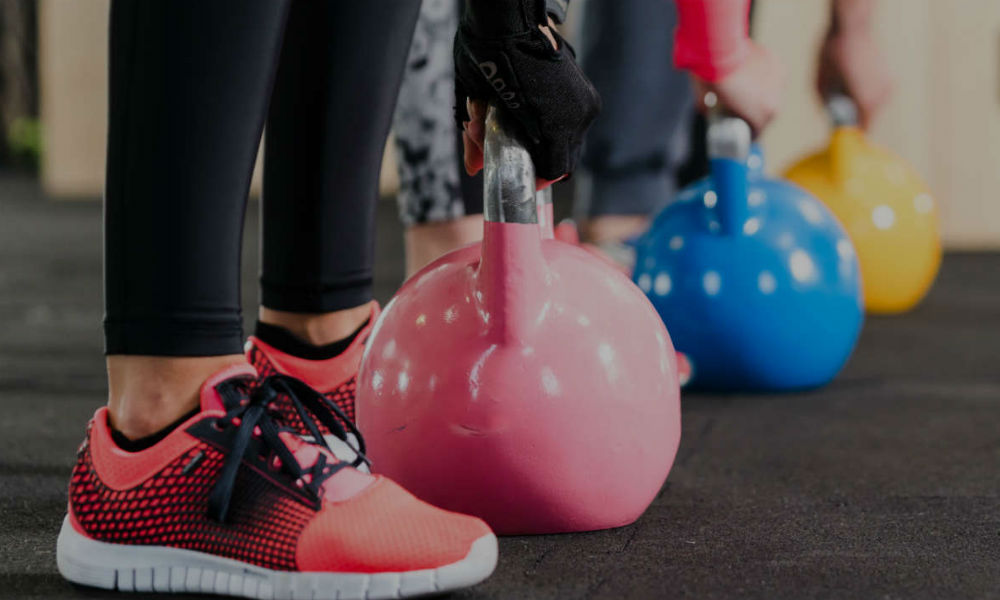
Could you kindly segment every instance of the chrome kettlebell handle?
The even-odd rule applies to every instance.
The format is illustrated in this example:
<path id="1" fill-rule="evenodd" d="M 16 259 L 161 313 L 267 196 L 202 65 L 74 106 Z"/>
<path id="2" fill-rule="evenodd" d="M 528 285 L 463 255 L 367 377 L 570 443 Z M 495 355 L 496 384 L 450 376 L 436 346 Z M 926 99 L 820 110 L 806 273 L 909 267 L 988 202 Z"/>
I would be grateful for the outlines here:
<path id="1" fill-rule="evenodd" d="M 538 206 L 541 206 L 553 203 L 552 187 L 551 185 L 541 190 L 537 191 L 536 196 L 536 201 Z"/>
<path id="2" fill-rule="evenodd" d="M 714 93 L 710 93 L 705 96 L 705 104 L 709 109 L 708 126 L 706 140 L 707 150 L 710 161 L 714 192 L 709 205 L 709 197 L 706 197 L 706 205 L 717 216 L 721 231 L 724 235 L 740 235 L 749 215 L 748 196 L 748 171 L 747 160 L 750 154 L 752 134 L 749 124 L 742 119 L 728 113 L 720 106 Z"/>
<path id="3" fill-rule="evenodd" d="M 825 106 L 828 114 L 834 127 L 853 127 L 858 125 L 859 119 L 858 109 L 856 104 L 852 98 L 845 94 L 839 92 L 830 95 L 826 100 Z"/>
<path id="4" fill-rule="evenodd" d="M 708 115 L 708 124 L 706 140 L 707 144 L 707 153 L 709 158 L 725 158 L 740 162 L 745 162 L 749 156 L 752 140 L 752 132 L 747 122 L 740 118 L 726 112 L 724 108 L 719 105 L 717 97 L 714 92 L 710 92 L 705 95 L 704 101 L 709 110 Z"/>
<path id="5" fill-rule="evenodd" d="M 524 145 L 502 125 L 502 119 L 499 110 L 492 103 L 487 109 L 484 156 L 484 219 L 491 222 L 535 224 L 539 221 L 535 190 L 536 186 L 534 168 L 530 155 Z"/>

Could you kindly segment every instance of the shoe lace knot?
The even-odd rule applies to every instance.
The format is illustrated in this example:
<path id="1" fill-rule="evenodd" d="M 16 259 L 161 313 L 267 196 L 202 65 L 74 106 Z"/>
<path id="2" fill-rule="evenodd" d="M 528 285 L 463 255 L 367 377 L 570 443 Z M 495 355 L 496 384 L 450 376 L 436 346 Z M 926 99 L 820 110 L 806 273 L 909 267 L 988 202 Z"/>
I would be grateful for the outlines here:
<path id="1" fill-rule="evenodd" d="M 208 500 L 208 515 L 218 522 L 226 522 L 238 472 L 242 463 L 250 452 L 252 439 L 258 438 L 264 447 L 273 454 L 272 464 L 293 479 L 296 487 L 318 501 L 322 493 L 322 483 L 341 469 L 350 466 L 356 467 L 369 462 L 364 453 L 365 447 L 361 434 L 339 407 L 302 381 L 284 374 L 275 374 L 258 381 L 252 378 L 233 378 L 220 384 L 216 387 L 227 413 L 213 424 L 219 430 L 235 427 L 229 452 Z M 315 445 L 327 450 L 317 454 L 314 462 L 307 466 L 301 464 L 287 440 L 294 432 L 283 425 L 279 414 L 273 409 L 273 405 L 282 395 L 290 401 L 310 434 L 311 440 L 296 436 L 298 443 Z M 338 461 L 320 431 L 317 422 L 322 424 L 334 435 L 350 447 L 358 457 L 352 462 Z M 347 436 L 348 432 L 341 423 L 345 423 L 357 442 L 356 447 Z"/>

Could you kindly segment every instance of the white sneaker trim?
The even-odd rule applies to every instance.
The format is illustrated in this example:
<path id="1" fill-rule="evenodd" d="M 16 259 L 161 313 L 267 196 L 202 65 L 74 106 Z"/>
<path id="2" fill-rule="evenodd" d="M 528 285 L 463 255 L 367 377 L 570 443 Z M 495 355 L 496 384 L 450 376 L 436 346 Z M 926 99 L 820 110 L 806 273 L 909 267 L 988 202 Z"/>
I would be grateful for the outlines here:
<path id="1" fill-rule="evenodd" d="M 372 600 L 409 597 L 447 592 L 472 586 L 486 579 L 495 570 L 498 554 L 497 538 L 491 533 L 474 542 L 467 556 L 457 562 L 437 568 L 400 572 L 364 573 L 296 572 L 267 569 L 236 560 L 196 551 L 169 547 L 116 544 L 91 539 L 75 530 L 66 516 L 57 543 L 57 566 L 63 577 L 74 583 L 98 588 L 143 592 L 179 592 L 226 595 L 265 600 Z"/>

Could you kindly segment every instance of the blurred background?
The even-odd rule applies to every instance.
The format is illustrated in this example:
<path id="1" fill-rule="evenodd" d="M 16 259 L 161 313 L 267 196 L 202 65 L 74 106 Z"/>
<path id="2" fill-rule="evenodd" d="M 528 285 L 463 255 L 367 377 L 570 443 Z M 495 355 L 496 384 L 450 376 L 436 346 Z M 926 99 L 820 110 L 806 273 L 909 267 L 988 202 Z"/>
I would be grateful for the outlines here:
<path id="1" fill-rule="evenodd" d="M 555 598 L 606 596 L 619 585 L 632 598 L 656 585 L 657 596 L 872 597 L 952 598 L 996 596 L 998 488 L 1000 372 L 995 368 L 1000 320 L 1000 198 L 1000 0 L 878 0 L 877 35 L 895 79 L 894 95 L 875 123 L 872 139 L 904 157 L 925 178 L 936 198 L 948 255 L 932 292 L 916 311 L 901 317 L 868 317 L 857 351 L 835 384 L 809 394 L 685 397 L 682 448 L 664 493 L 642 525 L 577 537 L 574 544 L 545 537 L 505 540 L 501 570 L 482 595 L 502 599 L 534 586 Z M 0 597 L 35 598 L 80 597 L 55 573 L 55 536 L 66 507 L 66 480 L 84 423 L 107 396 L 101 325 L 101 242 L 107 99 L 107 0 L 0 0 L 0 408 L 0 548 Z M 788 74 L 783 110 L 763 138 L 770 173 L 779 174 L 798 157 L 828 142 L 829 126 L 813 84 L 817 50 L 827 22 L 829 0 L 758 0 L 754 37 L 781 57 Z M 387 152 L 383 168 L 375 278 L 375 297 L 384 303 L 403 278 L 403 241 L 394 196 L 397 184 L 393 152 Z M 246 219 L 242 275 L 245 324 L 252 324 L 257 304 L 258 210 L 251 206 Z M 559 185 L 555 196 L 565 214 L 574 185 Z M 582 562 L 595 569 L 578 578 Z"/>
<path id="2" fill-rule="evenodd" d="M 994 197 L 1000 186 L 1000 44 L 1000 3 L 995 0 L 964 0 L 960 4 L 930 0 L 880 0 L 876 31 L 895 78 L 895 94 L 875 125 L 872 138 L 904 157 L 924 176 L 938 200 L 944 240 L 948 249 L 987 249 L 1000 247 L 1000 204 Z M 106 114 L 107 0 L 0 0 L 0 121 L 3 127 L 0 162 L 6 169 L 39 174 L 45 194 L 56 198 L 99 198 L 103 187 Z M 828 124 L 812 86 L 816 51 L 829 14 L 826 0 L 760 0 L 754 26 L 755 38 L 782 57 L 788 72 L 788 86 L 782 112 L 762 138 L 771 172 L 777 173 L 804 152 L 822 145 L 828 136 Z M 383 196 L 392 196 L 396 185 L 396 169 L 390 152 L 383 167 Z"/>

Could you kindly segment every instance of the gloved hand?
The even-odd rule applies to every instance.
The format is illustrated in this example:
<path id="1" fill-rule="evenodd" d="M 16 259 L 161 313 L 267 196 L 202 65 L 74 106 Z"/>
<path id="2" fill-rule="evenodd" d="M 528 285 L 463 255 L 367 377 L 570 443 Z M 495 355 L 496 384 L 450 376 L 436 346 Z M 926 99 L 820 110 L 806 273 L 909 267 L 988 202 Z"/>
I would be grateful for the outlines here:
<path id="1" fill-rule="evenodd" d="M 538 179 L 550 181 L 561 179 L 573 171 L 579 158 L 584 136 L 600 109 L 600 96 L 576 63 L 573 51 L 549 24 L 543 0 L 467 0 L 465 14 L 455 38 L 454 49 L 456 73 L 456 119 L 463 128 L 466 154 L 466 170 L 472 175 L 482 168 L 482 153 L 486 101 L 494 101 L 514 125 L 532 157 Z"/>

